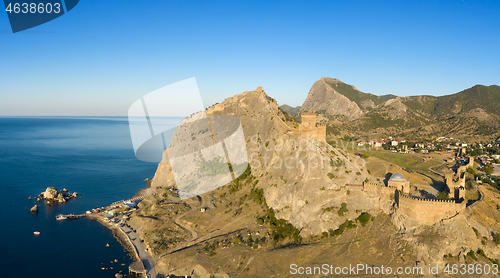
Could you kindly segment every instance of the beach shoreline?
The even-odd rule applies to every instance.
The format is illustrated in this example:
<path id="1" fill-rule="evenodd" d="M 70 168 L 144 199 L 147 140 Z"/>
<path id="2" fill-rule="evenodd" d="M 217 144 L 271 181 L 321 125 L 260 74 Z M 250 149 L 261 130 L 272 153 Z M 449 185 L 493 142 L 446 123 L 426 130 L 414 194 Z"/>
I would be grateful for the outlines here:
<path id="1" fill-rule="evenodd" d="M 145 275 L 151 275 L 152 277 L 156 277 L 156 271 L 154 267 L 156 261 L 153 256 L 147 253 L 147 251 L 139 239 L 133 227 L 126 224 L 122 226 L 116 223 L 110 224 L 104 219 L 109 216 L 102 211 L 104 210 L 111 210 L 117 207 L 117 203 L 113 203 L 103 208 L 97 213 L 86 213 L 85 215 L 88 219 L 96 221 L 111 231 L 114 237 L 123 248 L 128 251 L 129 255 L 134 261 L 129 267 L 129 271 L 137 273 L 142 273 Z M 135 195 L 127 201 L 140 202 L 146 196 L 140 193 L 151 193 L 152 189 L 149 182 L 146 188 L 139 189 Z"/>
<path id="2" fill-rule="evenodd" d="M 112 225 L 110 225 L 104 221 L 100 215 L 89 214 L 85 216 L 91 220 L 95 220 L 103 226 L 111 231 L 113 235 L 117 240 L 120 245 L 128 252 L 132 259 L 136 261 L 140 261 L 140 258 L 137 252 L 136 246 L 134 245 L 133 244 L 127 234 L 119 227 Z"/>

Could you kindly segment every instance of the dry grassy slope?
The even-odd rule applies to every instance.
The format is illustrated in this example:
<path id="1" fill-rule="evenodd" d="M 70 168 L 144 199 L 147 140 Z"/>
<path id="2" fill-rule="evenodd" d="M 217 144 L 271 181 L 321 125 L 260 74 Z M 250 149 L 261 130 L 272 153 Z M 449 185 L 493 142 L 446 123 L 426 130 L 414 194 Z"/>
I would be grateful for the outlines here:
<path id="1" fill-rule="evenodd" d="M 364 227 L 360 225 L 356 228 L 346 230 L 342 235 L 320 239 L 311 239 L 307 244 L 271 250 L 263 248 L 253 249 L 241 244 L 234 245 L 230 244 L 226 247 L 220 246 L 215 253 L 208 254 L 199 248 L 190 248 L 164 257 L 157 265 L 157 269 L 169 271 L 178 275 L 188 275 L 192 273 L 201 278 L 216 277 L 296 277 L 290 273 L 290 264 L 296 264 L 300 266 L 320 266 L 324 264 L 330 264 L 334 266 L 346 266 L 359 263 L 378 266 L 382 265 L 391 267 L 395 269 L 400 266 L 414 266 L 414 258 L 411 253 L 411 248 L 395 234 L 397 230 L 391 223 L 387 215 L 381 214 Z M 326 277 L 323 275 L 313 275 L 310 277 Z M 364 277 L 380 277 L 376 275 L 367 275 Z"/>

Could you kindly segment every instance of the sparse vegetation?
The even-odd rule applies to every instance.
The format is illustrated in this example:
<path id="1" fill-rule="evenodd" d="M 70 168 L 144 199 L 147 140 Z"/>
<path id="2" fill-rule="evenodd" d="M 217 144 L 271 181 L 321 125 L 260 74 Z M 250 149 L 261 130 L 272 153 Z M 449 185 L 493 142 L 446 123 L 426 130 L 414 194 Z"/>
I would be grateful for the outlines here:
<path id="1" fill-rule="evenodd" d="M 446 192 L 442 191 L 441 192 L 437 192 L 439 193 L 437 194 L 435 199 L 438 200 L 448 200 L 450 199 L 448 194 Z"/>
<path id="2" fill-rule="evenodd" d="M 353 225 L 353 221 L 349 220 L 347 220 L 342 224 L 340 225 L 338 229 L 334 230 L 330 230 L 330 236 L 335 236 L 343 234 L 343 232 L 347 229 L 349 229 L 357 227 L 354 223 Z"/>
<path id="3" fill-rule="evenodd" d="M 343 203 L 342 202 L 341 207 L 338 211 L 338 215 L 342 217 L 343 217 L 346 212 L 348 212 L 347 205 L 346 203 Z"/>
<path id="4" fill-rule="evenodd" d="M 362 225 L 363 226 L 364 226 L 369 222 L 372 217 L 369 213 L 365 212 L 364 211 L 361 215 L 356 218 L 356 221 L 359 221 Z"/>
<path id="5" fill-rule="evenodd" d="M 497 245 L 499 245 L 500 243 L 500 232 L 498 232 L 494 234 L 493 238 L 493 242 Z"/>

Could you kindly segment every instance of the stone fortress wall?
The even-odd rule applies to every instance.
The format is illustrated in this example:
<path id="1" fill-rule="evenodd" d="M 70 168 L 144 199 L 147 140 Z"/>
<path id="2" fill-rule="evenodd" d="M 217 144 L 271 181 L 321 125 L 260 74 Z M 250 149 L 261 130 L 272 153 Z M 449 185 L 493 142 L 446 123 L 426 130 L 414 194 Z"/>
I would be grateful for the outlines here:
<path id="1" fill-rule="evenodd" d="M 466 203 L 464 202 L 458 203 L 452 200 L 443 201 L 437 200 L 420 198 L 414 197 L 400 193 L 399 188 L 392 186 L 386 186 L 379 183 L 369 182 L 365 182 L 361 185 L 357 184 L 347 184 L 339 188 L 346 190 L 356 190 L 370 192 L 374 193 L 382 198 L 394 202 L 402 213 L 414 219 L 424 225 L 431 225 L 445 219 L 451 218 L 464 211 L 466 207 Z"/>
<path id="2" fill-rule="evenodd" d="M 466 207 L 466 202 L 457 203 L 452 200 L 440 200 L 417 198 L 401 194 L 397 194 L 399 198 L 396 198 L 398 206 L 401 212 L 423 224 L 427 225 L 431 225 L 445 219 L 453 217 L 464 211 Z"/>

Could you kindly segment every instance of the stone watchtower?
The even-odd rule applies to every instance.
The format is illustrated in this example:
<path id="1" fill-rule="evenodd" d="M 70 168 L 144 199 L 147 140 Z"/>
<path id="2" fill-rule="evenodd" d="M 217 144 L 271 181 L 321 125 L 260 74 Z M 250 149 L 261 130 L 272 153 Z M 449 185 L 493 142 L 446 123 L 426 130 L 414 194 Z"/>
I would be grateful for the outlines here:
<path id="1" fill-rule="evenodd" d="M 316 127 L 316 113 L 301 113 L 301 117 L 302 121 L 300 128 L 301 128 L 301 132 L 315 131 Z"/>
<path id="2" fill-rule="evenodd" d="M 325 140 L 326 138 L 326 126 L 323 125 L 321 126 L 316 127 L 316 113 L 301 113 L 301 115 L 302 123 L 300 124 L 299 131 L 301 134 L 303 138 L 312 138 L 320 140 Z"/>
<path id="3" fill-rule="evenodd" d="M 454 198 L 457 201 L 463 200 L 465 197 L 465 172 L 463 172 L 456 174 L 454 172 L 450 171 L 450 172 L 445 173 L 445 178 L 446 190 L 449 195 L 450 198 Z"/>

